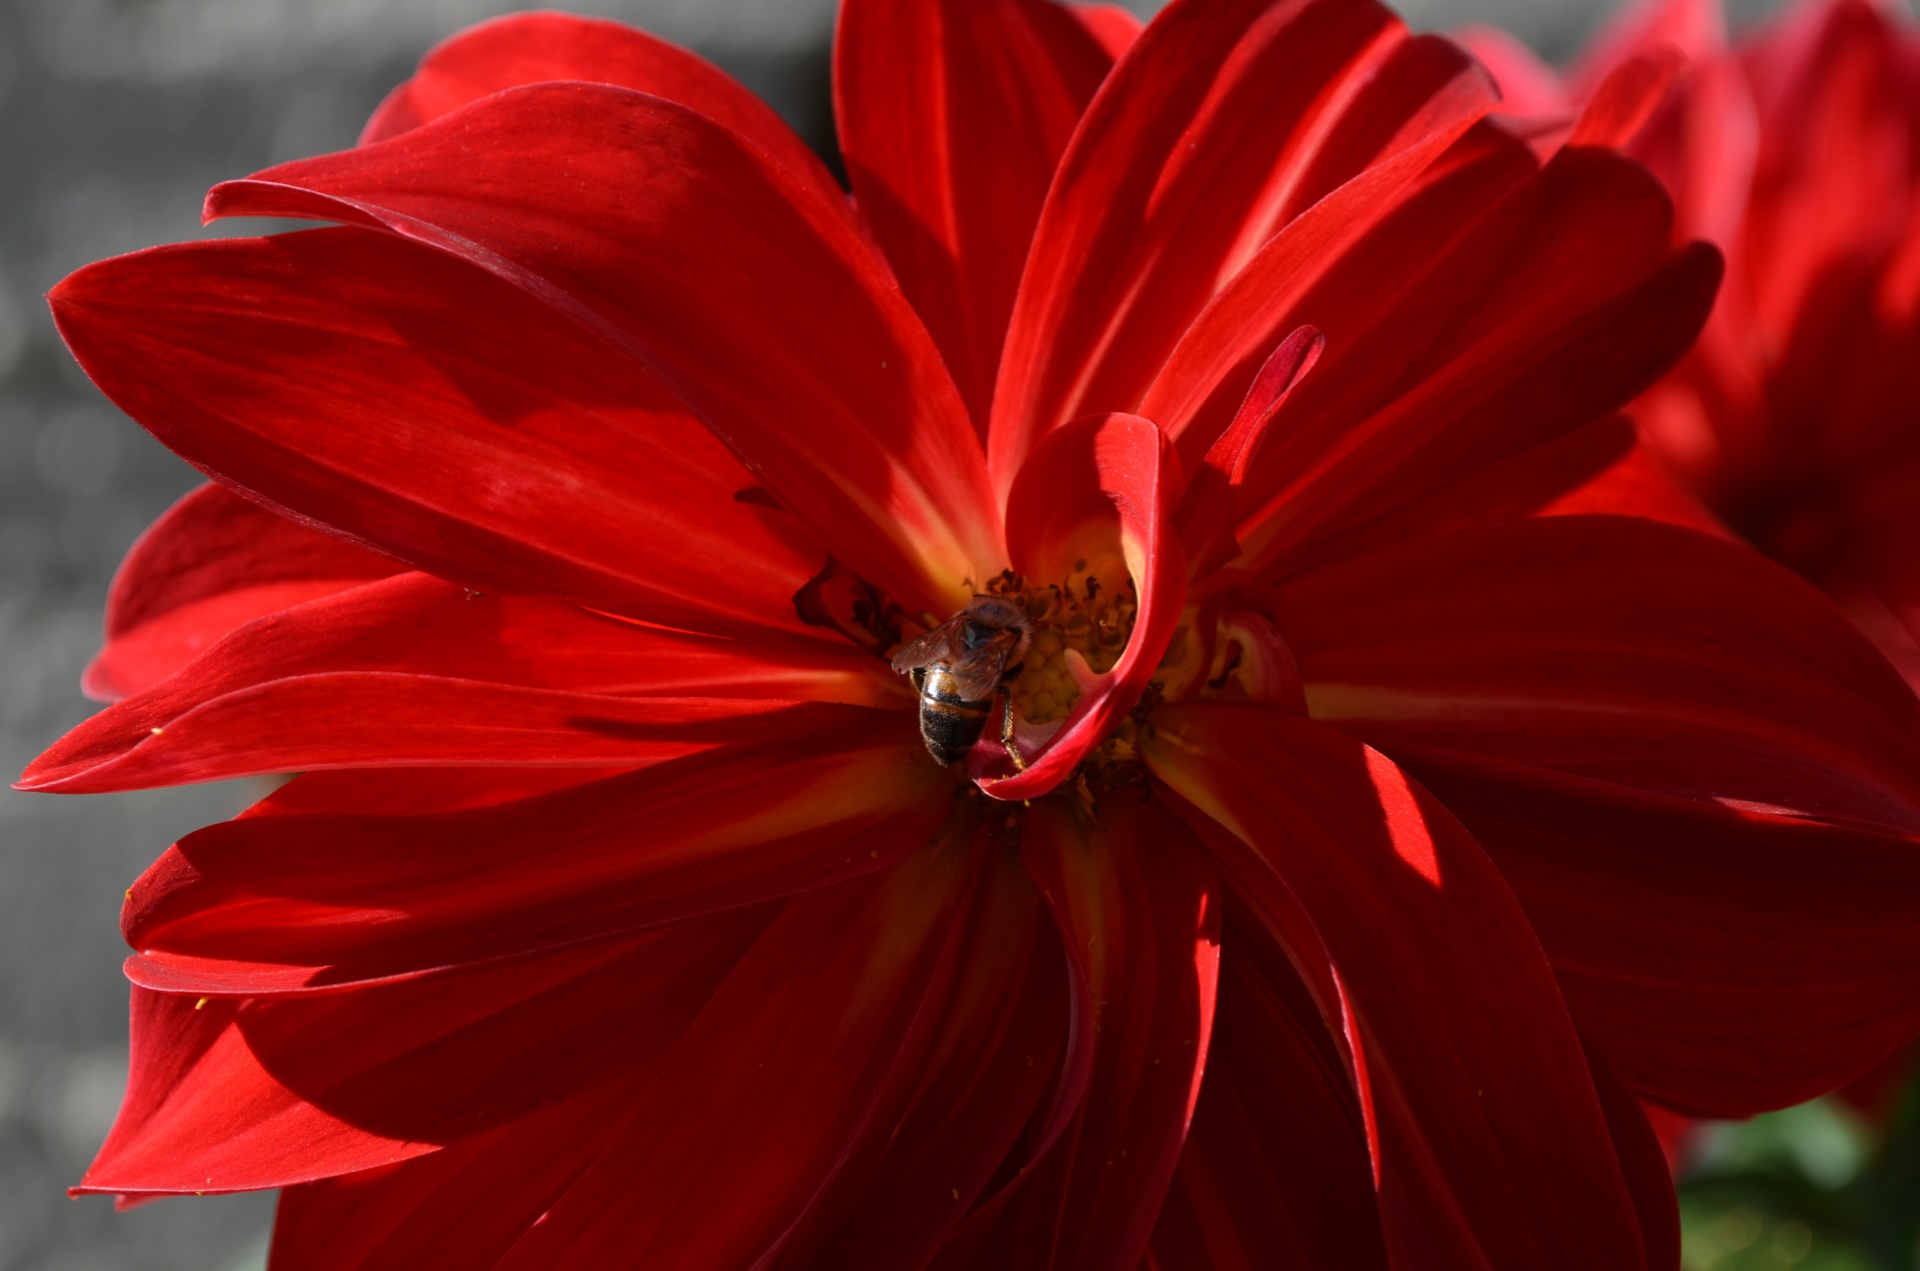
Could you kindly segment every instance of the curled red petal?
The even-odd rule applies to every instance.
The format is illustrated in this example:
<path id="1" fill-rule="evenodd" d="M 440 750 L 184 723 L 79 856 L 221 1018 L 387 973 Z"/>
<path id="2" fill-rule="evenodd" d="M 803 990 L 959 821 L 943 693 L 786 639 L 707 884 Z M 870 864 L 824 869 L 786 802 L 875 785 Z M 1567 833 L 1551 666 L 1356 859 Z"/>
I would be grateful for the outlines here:
<path id="1" fill-rule="evenodd" d="M 132 888 L 122 916 L 126 939 L 140 954 L 130 969 L 136 979 L 180 991 L 257 994 L 300 991 L 399 976 L 632 930 L 777 897 L 872 872 L 931 840 L 950 813 L 950 777 L 925 762 L 905 717 L 895 716 L 897 727 L 876 737 L 867 720 L 817 728 L 778 743 L 723 748 L 714 754 L 513 803 L 456 812 L 393 816 L 299 813 L 243 818 L 200 830 L 176 843 Z"/>
<path id="2" fill-rule="evenodd" d="M 255 618 L 404 570 L 403 564 L 281 517 L 217 484 L 208 484 L 185 495 L 137 540 L 116 572 L 108 597 L 105 622 L 106 646 L 89 665 L 82 679 L 83 690 L 96 700 L 114 701 L 136 694 L 169 677 L 225 635 Z"/>
<path id="3" fill-rule="evenodd" d="M 1184 483 L 1169 440 L 1149 420 L 1118 414 L 1083 420 L 1055 431 L 1033 454 L 1015 486 L 1008 507 L 1008 526 L 1016 568 L 1034 582 L 1070 577 L 1081 560 L 1110 587 L 1129 581 L 1139 602 L 1135 625 L 1120 660 L 1105 675 L 1091 676 L 1064 723 L 1015 776 L 981 779 L 981 788 L 1001 799 L 1031 799 L 1057 786 L 1133 710 L 1170 643 L 1184 603 L 1186 571 L 1172 517 Z M 975 756 L 992 757 L 991 743 L 983 742 Z"/>
<path id="4" fill-rule="evenodd" d="M 1241 553 L 1236 537 L 1235 497 L 1251 456 L 1286 397 L 1312 367 L 1324 349 L 1325 337 L 1311 325 L 1296 328 L 1275 348 L 1261 368 L 1228 429 L 1215 440 L 1190 479 L 1177 512 L 1179 534 L 1185 550 L 1191 580 L 1229 563 Z"/>
<path id="5" fill-rule="evenodd" d="M 1638 1221 L 1580 1045 L 1551 971 L 1521 909 L 1491 862 L 1447 811 L 1384 756 L 1324 726 L 1279 712 L 1217 705 L 1170 705 L 1159 710 L 1144 755 L 1172 802 L 1214 850 L 1226 881 L 1309 971 L 1322 1015 L 1342 1031 L 1374 1152 L 1387 1247 L 1394 1260 L 1416 1264 L 1617 1268 L 1645 1266 Z"/>
<path id="6" fill-rule="evenodd" d="M 786 165 L 811 188 L 838 200 L 840 189 L 819 159 L 769 105 L 732 77 L 696 54 L 621 22 L 552 11 L 510 13 L 471 26 L 429 50 L 412 77 L 394 89 L 375 111 L 359 138 L 362 145 L 376 144 L 451 112 L 482 97 L 516 86 L 549 81 L 582 81 L 626 87 L 682 104 L 730 128 Z"/>
<path id="7" fill-rule="evenodd" d="M 966 602 L 965 579 L 990 577 L 1004 562 L 999 520 L 977 438 L 935 346 L 883 263 L 835 204 L 736 133 L 676 103 L 618 87 L 576 83 L 530 85 L 489 96 L 380 145 L 287 164 L 212 190 L 207 216 L 259 215 L 326 219 L 389 231 L 489 271 L 602 338 L 611 357 L 624 357 L 658 377 L 737 453 L 781 505 L 810 524 L 836 557 L 912 611 L 952 612 Z"/>
<path id="8" fill-rule="evenodd" d="M 753 479 L 731 454 L 649 377 L 566 317 L 476 268 L 389 236 L 339 229 L 161 248 L 95 264 L 65 279 L 49 296 L 57 322 L 75 356 L 110 398 L 186 460 L 277 510 L 480 590 L 555 592 L 620 612 L 704 630 L 799 626 L 789 598 L 819 566 L 819 549 L 804 532 L 784 534 L 733 495 Z"/>
<path id="9" fill-rule="evenodd" d="M 926 321 L 978 428 L 984 433 L 1007 322 L 1036 221 L 1060 155 L 1114 56 L 1074 10 L 1048 0 L 950 0 L 905 5 L 887 0 L 849 0 L 839 13 L 834 58 L 834 89 L 841 148 L 854 195 L 910 301 Z"/>

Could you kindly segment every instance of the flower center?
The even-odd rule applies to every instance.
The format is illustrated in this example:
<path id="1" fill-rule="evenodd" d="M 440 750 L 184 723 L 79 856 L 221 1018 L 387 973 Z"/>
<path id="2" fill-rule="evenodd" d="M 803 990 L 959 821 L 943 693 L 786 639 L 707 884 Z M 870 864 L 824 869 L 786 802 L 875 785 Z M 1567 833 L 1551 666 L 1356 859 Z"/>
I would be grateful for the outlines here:
<path id="1" fill-rule="evenodd" d="M 1069 663 L 1069 653 L 1077 654 L 1087 670 L 1099 675 L 1111 671 L 1123 653 L 1136 620 L 1138 604 L 1130 583 L 1118 589 L 1105 588 L 1081 559 L 1068 577 L 1056 583 L 1032 587 L 1010 571 L 991 581 L 987 592 L 1018 600 L 1032 624 L 1032 641 L 1017 678 L 1008 682 L 1018 716 L 1031 726 L 1064 720 L 1083 692 Z"/>

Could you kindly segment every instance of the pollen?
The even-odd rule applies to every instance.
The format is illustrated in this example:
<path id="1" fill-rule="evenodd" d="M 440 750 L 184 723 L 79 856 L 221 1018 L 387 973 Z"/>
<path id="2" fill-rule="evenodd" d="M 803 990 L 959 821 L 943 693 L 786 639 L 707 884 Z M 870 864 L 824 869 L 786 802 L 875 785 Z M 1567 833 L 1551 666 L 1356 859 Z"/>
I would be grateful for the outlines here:
<path id="1" fill-rule="evenodd" d="M 1004 577 L 995 581 L 1002 594 L 1018 595 L 1033 625 L 1033 639 L 1020 674 L 1010 685 L 1018 715 L 1031 724 L 1046 724 L 1066 718 L 1082 693 L 1068 664 L 1068 651 L 1076 652 L 1095 675 L 1110 672 L 1124 652 L 1137 615 L 1138 602 L 1130 586 L 1116 590 L 1105 589 L 1080 561 L 1074 571 L 1060 582 L 1041 586 L 1024 586 L 1018 578 Z"/>

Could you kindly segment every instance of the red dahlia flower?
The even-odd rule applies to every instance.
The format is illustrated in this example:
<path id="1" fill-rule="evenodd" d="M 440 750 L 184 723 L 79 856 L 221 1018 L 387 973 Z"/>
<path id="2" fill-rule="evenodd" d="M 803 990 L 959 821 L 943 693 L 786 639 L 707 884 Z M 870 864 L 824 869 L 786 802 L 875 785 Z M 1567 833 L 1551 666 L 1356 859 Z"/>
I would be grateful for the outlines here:
<path id="1" fill-rule="evenodd" d="M 1625 150 L 1648 164 L 1674 194 L 1683 230 L 1720 246 L 1728 259 L 1728 279 L 1701 340 L 1688 358 L 1632 408 L 1655 449 L 1736 531 L 1831 594 L 1916 685 L 1920 685 L 1920 359 L 1920 32 L 1898 6 L 1863 0 L 1803 0 L 1732 48 L 1717 0 L 1651 0 L 1628 9 L 1571 71 L 1565 88 L 1509 41 L 1483 33 L 1473 40 L 1527 116 L 1551 119 L 1620 68 L 1659 50 L 1680 51 L 1689 65 L 1658 109 L 1634 123 Z"/>
<path id="2" fill-rule="evenodd" d="M 77 793 L 277 771 L 304 773 L 238 819 L 183 838 L 129 892 L 134 1062 L 126 1107 L 82 1189 L 127 1195 L 282 1187 L 275 1266 L 1674 1267 L 1673 1194 L 1636 1096 L 1734 1114 L 1827 1090 L 1920 1030 L 1920 706 L 1867 643 L 1798 580 L 1736 545 L 1649 519 L 1576 514 L 1629 438 L 1614 412 L 1682 354 L 1711 303 L 1716 253 L 1674 244 L 1669 200 L 1643 169 L 1607 151 L 1572 147 L 1547 162 L 1486 123 L 1490 86 L 1454 44 L 1412 36 L 1370 0 L 1178 0 L 1137 36 L 1118 15 L 1024 0 L 847 0 L 834 71 L 852 202 L 761 104 L 688 54 L 603 22 L 534 14 L 485 25 L 433 51 L 354 149 L 216 187 L 208 213 L 322 218 L 340 227 L 160 249 L 86 268 L 52 296 L 62 332 L 107 394 L 214 479 L 136 545 L 116 584 L 92 689 L 120 700 L 43 755 L 23 784 Z M 1006 689 L 964 765 L 929 758 L 914 690 L 885 660 L 980 594 L 1025 615 Z"/>

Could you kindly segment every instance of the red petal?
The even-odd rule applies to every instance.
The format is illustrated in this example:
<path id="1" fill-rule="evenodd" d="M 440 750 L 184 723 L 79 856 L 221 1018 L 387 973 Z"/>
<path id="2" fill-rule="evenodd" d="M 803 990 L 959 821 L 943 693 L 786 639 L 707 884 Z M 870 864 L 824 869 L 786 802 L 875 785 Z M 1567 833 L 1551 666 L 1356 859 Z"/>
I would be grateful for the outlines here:
<path id="1" fill-rule="evenodd" d="M 1391 217 L 1412 215 L 1400 210 L 1409 196 L 1437 178 L 1453 162 L 1432 166 L 1491 105 L 1493 96 L 1482 71 L 1447 40 L 1423 37 L 1401 42 L 1379 78 L 1397 86 L 1388 119 L 1400 129 L 1374 161 L 1278 230 L 1210 300 L 1167 354 L 1142 395 L 1138 411 L 1158 421 L 1180 442 L 1183 460 L 1194 462 L 1221 432 L 1226 416 L 1274 343 L 1304 323 L 1317 323 L 1324 300 L 1302 301 Z M 1422 217 L 1432 246 L 1446 242 L 1445 226 Z"/>
<path id="2" fill-rule="evenodd" d="M 1717 254 L 1707 247 L 1673 248 L 1671 203 L 1639 166 L 1606 152 L 1564 150 L 1549 166 L 1494 199 L 1511 165 L 1496 149 L 1418 197 L 1325 277 L 1297 306 L 1327 332 L 1328 352 L 1289 401 L 1247 473 L 1241 539 L 1252 569 L 1298 568 L 1308 554 L 1341 550 L 1337 537 L 1501 460 L 1612 414 L 1682 355 L 1705 318 L 1719 273 Z"/>
<path id="3" fill-rule="evenodd" d="M 1220 895 L 1210 860 L 1191 834 L 1161 806 L 1118 796 L 1104 811 L 1104 826 L 1088 827 L 1057 800 L 1036 805 L 1021 824 L 1021 854 L 1059 922 L 1081 986 L 1092 1002 L 1093 1068 L 1072 1126 L 1028 1178 L 977 1259 L 979 1265 L 1132 1269 L 1138 1265 L 1181 1151 L 1207 1059 L 1219 958 Z"/>
<path id="4" fill-rule="evenodd" d="M 926 1057 L 895 1072 L 914 1084 L 904 1114 L 876 1122 L 869 1137 L 875 1147 L 835 1179 L 835 1193 L 812 1215 L 832 1230 L 796 1238 L 790 1250 L 795 1263 L 823 1267 L 922 1267 L 995 1176 L 1053 1077 L 1068 1028 L 1067 962 L 1041 898 L 1011 851 L 987 854 L 978 890 L 969 904 L 964 935 L 940 997 L 930 997 L 903 1052 Z"/>
<path id="5" fill-rule="evenodd" d="M 1325 727 L 1278 712 L 1223 706 L 1163 706 L 1144 750 L 1151 769 L 1219 858 L 1223 875 L 1303 967 L 1326 966 L 1315 987 L 1323 1017 L 1341 1022 L 1371 1136 L 1389 1251 L 1410 1265 L 1627 1268 L 1645 1265 L 1642 1239 L 1581 1048 L 1544 957 L 1516 901 L 1484 854 L 1451 816 L 1384 757 Z"/>
<path id="6" fill-rule="evenodd" d="M 1200 1098 L 1174 1180 L 1155 1227 L 1150 1249 L 1153 1271 L 1261 1271 L 1274 1266 L 1312 1267 L 1322 1271 L 1385 1271 L 1387 1264 L 1364 1127 L 1345 1069 L 1305 988 L 1269 939 L 1253 924 L 1240 920 L 1228 923 L 1220 979 L 1220 1009 Z"/>
<path id="7" fill-rule="evenodd" d="M 1679 1271 L 1681 1264 L 1681 1225 L 1668 1154 L 1639 1099 L 1618 1077 L 1607 1058 L 1582 1031 L 1588 1061 L 1625 1181 L 1633 1198 L 1646 1249 L 1648 1271 Z"/>
<path id="8" fill-rule="evenodd" d="M 566 693 L 381 673 L 312 675 L 231 694 L 188 712 L 129 749 L 118 735 L 101 738 L 109 753 L 90 753 L 90 737 L 70 735 L 73 748 L 50 751 L 15 787 L 72 794 L 151 788 L 243 776 L 380 764 L 408 766 L 529 764 L 634 767 L 700 752 L 729 742 L 785 736 L 791 745 L 818 728 L 853 721 L 865 729 L 890 727 L 902 714 L 857 707 L 738 698 L 639 698 Z"/>
<path id="9" fill-rule="evenodd" d="M 217 485 L 205 485 L 185 496 L 139 538 L 117 571 L 107 600 L 106 646 L 85 671 L 83 689 L 96 700 L 111 701 L 133 695 L 169 677 L 227 633 L 258 617 L 403 570 L 401 564 L 279 517 Z"/>
<path id="10" fill-rule="evenodd" d="M 1267 358 L 1229 427 L 1212 443 L 1188 483 L 1177 512 L 1179 534 L 1185 550 L 1191 581 L 1224 566 L 1241 553 L 1234 531 L 1237 524 L 1236 497 L 1252 454 L 1264 436 L 1270 423 L 1294 386 L 1309 372 L 1324 350 L 1325 338 L 1315 327 L 1303 326 L 1290 333 Z"/>
<path id="11" fill-rule="evenodd" d="M 1113 56 L 1070 10 L 1049 0 L 947 0 L 906 5 L 893 0 L 848 0 L 839 13 L 834 60 L 834 91 L 841 146 L 855 197 L 909 299 L 926 321 L 977 425 L 984 434 L 1002 343 L 1035 223 L 1058 161 L 1083 110 L 1112 64 Z"/>
<path id="12" fill-rule="evenodd" d="M 877 733 L 861 721 L 769 745 L 729 747 L 706 756 L 507 805 L 434 815 L 287 814 L 237 819 L 189 834 L 148 870 L 129 895 L 122 923 L 129 944 L 142 951 L 129 968 L 136 979 L 186 993 L 270 993 L 397 976 L 625 931 L 784 895 L 872 871 L 927 842 L 951 813 L 951 777 L 925 762 L 904 716 L 894 716 L 897 727 Z"/>
<path id="13" fill-rule="evenodd" d="M 1110 60 L 1116 60 L 1123 55 L 1144 29 L 1141 20 L 1130 11 L 1117 4 L 1103 3 L 1080 3 L 1076 0 L 1065 5 L 1066 12 L 1089 32 L 1102 48 Z"/>
<path id="14" fill-rule="evenodd" d="M 1501 94 L 1500 115 L 1522 121 L 1557 120 L 1574 112 L 1559 75 L 1526 44 L 1500 28 L 1471 24 L 1454 32 L 1452 38 L 1470 51 L 1495 80 Z"/>
<path id="15" fill-rule="evenodd" d="M 789 599 L 821 563 L 806 535 L 770 532 L 761 512 L 732 498 L 752 477 L 645 374 L 572 322 L 483 272 L 385 235 L 335 230 L 165 248 L 95 264 L 63 281 L 50 300 L 73 353 L 111 398 L 188 461 L 296 518 L 378 547 L 430 571 L 487 590 L 559 592 L 611 609 L 690 626 L 798 625 Z"/>
<path id="16" fill-rule="evenodd" d="M 1590 146 L 1625 149 L 1664 100 L 1687 64 L 1681 52 L 1670 46 L 1661 46 L 1639 54 L 1610 72 L 1580 114 L 1566 143 L 1570 146 Z"/>
<path id="17" fill-rule="evenodd" d="M 1568 78 L 1577 97 L 1589 97 L 1615 68 L 1637 56 L 1667 46 L 1698 62 L 1726 53 L 1726 28 L 1720 0 L 1637 0 L 1632 4 L 1622 6 L 1582 51 Z"/>
<path id="18" fill-rule="evenodd" d="M 1017 569 L 1033 581 L 1071 578 L 1079 561 L 1110 588 L 1129 580 L 1139 603 L 1134 629 L 1119 661 L 1084 690 L 1060 728 L 1016 776 L 981 780 L 981 787 L 998 799 L 1031 799 L 1051 790 L 1118 726 L 1135 705 L 1172 639 L 1184 603 L 1186 571 L 1172 517 L 1184 485 L 1178 462 L 1165 436 L 1150 422 L 1130 415 L 1081 420 L 1057 431 L 1038 448 L 1021 473 L 1008 505 L 1008 531 Z M 974 753 L 995 757 L 991 742 Z"/>
<path id="19" fill-rule="evenodd" d="M 239 817 L 309 813 L 334 813 L 347 808 L 361 815 L 434 813 L 497 805 L 590 783 L 634 769 L 579 767 L 553 768 L 531 767 L 394 768 L 396 767 L 318 771 L 298 774 L 265 798 L 241 811 Z"/>
<path id="20" fill-rule="evenodd" d="M 326 998 L 276 1003 L 196 999 L 134 989 L 132 1076 L 119 1119 L 79 1190 L 123 1194 L 244 1190 L 278 1186 L 390 1164 L 517 1119 L 558 1098 L 612 1079 L 641 1079 L 659 1063 L 766 920 L 748 913 L 623 941 Z"/>
<path id="21" fill-rule="evenodd" d="M 603 1149 L 615 1131 L 625 1104 L 637 1095 L 622 1083 L 592 1090 L 502 1128 L 394 1167 L 285 1188 L 277 1206 L 269 1264 L 274 1271 L 413 1271 L 426 1266 L 492 1266 Z"/>
<path id="22" fill-rule="evenodd" d="M 1460 92 L 1439 94 L 1433 126 L 1332 192 L 1275 234 L 1194 320 L 1159 370 L 1141 406 L 1159 411 L 1181 443 L 1183 458 L 1195 458 L 1229 427 L 1229 419 L 1268 348 L 1302 322 L 1319 326 L 1322 316 L 1340 317 L 1350 340 L 1380 318 L 1373 295 L 1355 295 L 1355 285 L 1388 297 L 1449 251 L 1472 223 L 1538 169 L 1528 148 L 1473 115 L 1486 105 L 1476 79 L 1455 83 Z M 1458 68 L 1458 49 L 1427 56 L 1430 74 Z M 1427 43 L 1409 43 L 1408 55 L 1428 50 Z M 1369 316 L 1346 318 L 1357 310 Z"/>
<path id="23" fill-rule="evenodd" d="M 1643 441 L 1635 441 L 1573 488 L 1537 509 L 1546 515 L 1615 514 L 1654 520 L 1729 539 L 1736 536 L 1693 495 L 1683 488 Z M 1614 427 L 1627 422 L 1618 417 L 1583 431 Z"/>
<path id="24" fill-rule="evenodd" d="M 1836 264 L 1892 245 L 1905 229 L 1913 163 L 1909 140 L 1908 75 L 1890 7 L 1858 2 L 1799 6 L 1742 53 L 1759 114 L 1759 147 L 1745 223 L 1742 255 L 1750 267 L 1751 300 L 1764 349 L 1783 350 L 1817 282 Z"/>
<path id="25" fill-rule="evenodd" d="M 1627 517 L 1553 517 L 1435 538 L 1301 577 L 1284 588 L 1295 622 L 1286 632 L 1306 680 L 1309 712 L 1385 748 L 1417 744 L 1513 761 L 1722 805 L 1920 831 L 1920 704 L 1867 642 L 1811 588 L 1749 550 L 1687 531 Z"/>
<path id="26" fill-rule="evenodd" d="M 1920 1031 L 1920 936 L 1911 917 L 1920 905 L 1920 855 L 1910 837 L 1828 826 L 1664 797 L 1505 763 L 1429 753 L 1408 764 L 1471 829 L 1516 891 L 1584 1025 L 1636 1090 L 1704 1114 L 1737 1118 L 1802 1101 L 1844 1083 Z"/>
<path id="27" fill-rule="evenodd" d="M 235 632 L 176 677 L 94 716 L 49 749 L 22 776 L 21 787 L 72 792 L 123 789 L 250 774 L 386 764 L 641 764 L 756 732 L 799 700 L 902 707 L 907 700 L 878 660 L 842 642 L 776 635 L 750 641 L 699 637 L 628 623 L 541 598 L 473 594 L 426 575 L 406 574 L 271 615 Z"/>
<path id="28" fill-rule="evenodd" d="M 714 998 L 609 1148 L 500 1264 L 504 1271 L 529 1267 L 765 1265 L 818 1197 L 866 1126 L 936 971 L 958 933 L 956 909 L 973 870 L 966 863 L 971 834 L 959 834 L 867 879 L 793 899 Z"/>
<path id="29" fill-rule="evenodd" d="M 816 156 L 769 106 L 722 70 L 685 49 L 623 23 L 565 13 L 538 11 L 503 15 L 458 32 L 425 54 L 415 74 L 384 99 L 359 138 L 363 146 L 387 140 L 493 93 L 521 85 L 550 81 L 582 81 L 625 87 L 681 104 L 731 129 L 768 152 L 814 190 L 836 199 L 842 192 Z"/>
<path id="30" fill-rule="evenodd" d="M 1005 557 L 977 439 L 932 341 L 880 261 L 836 206 L 730 130 L 678 105 L 620 88 L 548 83 L 498 93 L 381 145 L 290 164 L 217 187 L 208 197 L 208 216 L 267 215 L 332 219 L 389 230 L 479 265 L 573 318 L 672 388 L 740 455 L 784 507 L 811 522 L 837 558 L 913 611 L 952 612 L 966 601 L 965 580 L 997 573 Z"/>
<path id="31" fill-rule="evenodd" d="M 1617 514 L 1654 519 L 1730 539 L 1731 533 L 1675 482 L 1637 440 L 1631 419 L 1617 415 L 1603 418 L 1502 459 L 1384 514 L 1370 518 L 1364 526 L 1342 535 L 1324 550 L 1344 558 L 1372 550 L 1389 549 L 1441 534 L 1495 525 L 1535 515 Z"/>
<path id="32" fill-rule="evenodd" d="M 1390 12 L 1364 0 L 1228 0 L 1220 4 L 1171 6 L 1146 30 L 1111 73 L 1067 150 L 1040 221 L 1008 337 L 989 448 L 996 484 L 1006 490 L 1030 448 L 1050 429 L 1088 412 L 1138 409 L 1142 394 L 1194 317 L 1278 229 L 1346 181 L 1429 127 L 1421 115 L 1441 86 L 1417 66 L 1433 51 L 1475 76 L 1466 57 L 1435 42 L 1411 45 Z"/>

